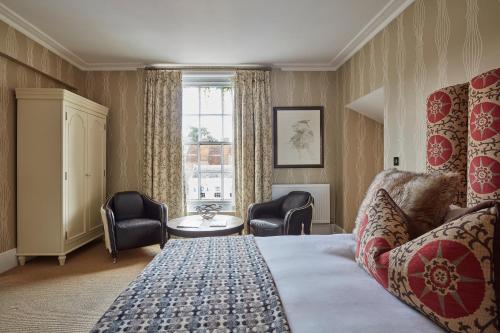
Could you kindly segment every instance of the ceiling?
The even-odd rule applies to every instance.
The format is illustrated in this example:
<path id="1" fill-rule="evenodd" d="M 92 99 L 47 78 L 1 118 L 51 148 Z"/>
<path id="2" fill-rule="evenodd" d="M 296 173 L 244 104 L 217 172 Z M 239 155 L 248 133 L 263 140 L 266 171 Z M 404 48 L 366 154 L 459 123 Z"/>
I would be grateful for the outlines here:
<path id="1" fill-rule="evenodd" d="M 148 64 L 213 65 L 267 65 L 292 70 L 335 70 L 375 34 L 410 4 L 412 0 L 190 0 L 42 0 L 0 0 L 0 18 L 50 49 L 81 69 L 92 70 L 134 68 Z"/>

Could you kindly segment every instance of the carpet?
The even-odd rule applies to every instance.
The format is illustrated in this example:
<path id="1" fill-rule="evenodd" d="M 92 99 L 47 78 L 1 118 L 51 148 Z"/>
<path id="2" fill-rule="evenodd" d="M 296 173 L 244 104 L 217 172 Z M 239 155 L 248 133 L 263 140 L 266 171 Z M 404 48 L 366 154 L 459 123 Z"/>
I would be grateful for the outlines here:
<path id="1" fill-rule="evenodd" d="M 113 264 L 109 254 L 105 249 L 102 240 L 97 240 L 69 254 L 64 266 L 58 266 L 57 257 L 37 257 L 22 266 L 17 267 L 0 275 L 0 332 L 88 332 L 121 292 L 144 268 L 159 251 L 159 246 L 152 246 L 120 252 L 117 263 Z"/>

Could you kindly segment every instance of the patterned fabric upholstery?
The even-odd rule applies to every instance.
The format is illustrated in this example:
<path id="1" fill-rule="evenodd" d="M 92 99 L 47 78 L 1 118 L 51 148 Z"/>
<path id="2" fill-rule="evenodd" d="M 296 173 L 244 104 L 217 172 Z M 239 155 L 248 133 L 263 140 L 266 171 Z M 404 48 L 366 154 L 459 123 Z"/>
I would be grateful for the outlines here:
<path id="1" fill-rule="evenodd" d="M 467 205 L 471 206 L 485 200 L 500 200 L 500 81 L 500 68 L 482 74 L 474 78 L 470 82 L 469 93 L 469 125 L 468 148 L 468 174 Z"/>
<path id="2" fill-rule="evenodd" d="M 409 240 L 409 235 L 407 229 L 407 217 L 399 207 L 394 202 L 389 195 L 384 189 L 379 189 L 368 208 L 363 220 L 358 230 L 356 249 L 356 261 L 385 288 L 387 288 L 388 276 L 388 261 L 387 253 L 395 247 L 405 243 Z"/>
<path id="3" fill-rule="evenodd" d="M 500 203 L 484 202 L 476 207 L 469 210 L 467 214 L 441 226 L 418 238 L 388 252 L 389 281 L 387 289 L 398 298 L 429 318 L 449 332 L 499 332 L 500 281 L 494 277 L 500 275 L 500 263 L 495 255 L 500 249 L 500 235 L 498 229 Z"/>
<path id="4" fill-rule="evenodd" d="M 280 298 L 272 276 L 253 236 L 226 237 L 211 237 L 188 240 L 170 240 L 163 251 L 158 254 L 138 277 L 120 294 L 90 332 L 224 332 L 265 332 L 284 333 L 290 331 Z"/>
<path id="5" fill-rule="evenodd" d="M 467 179 L 466 175 L 467 161 L 467 118 L 468 84 L 464 83 L 444 88 L 434 92 L 427 98 L 427 156 L 426 163 L 428 172 L 457 172 L 461 174 L 461 180 L 455 204 L 464 207 L 466 204 L 466 197 Z"/>

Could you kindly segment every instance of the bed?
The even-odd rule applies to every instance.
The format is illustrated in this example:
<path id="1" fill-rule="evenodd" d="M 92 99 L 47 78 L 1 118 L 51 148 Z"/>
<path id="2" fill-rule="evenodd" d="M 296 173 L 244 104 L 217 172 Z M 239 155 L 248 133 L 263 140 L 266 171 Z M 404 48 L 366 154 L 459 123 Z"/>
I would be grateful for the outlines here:
<path id="1" fill-rule="evenodd" d="M 351 234 L 330 235 L 286 236 L 261 238 L 250 236 L 204 238 L 189 240 L 172 240 L 116 300 L 95 326 L 92 332 L 157 331 L 184 332 L 248 332 L 289 332 L 300 333 L 323 332 L 443 332 L 438 326 L 388 293 L 354 261 L 355 242 Z"/>

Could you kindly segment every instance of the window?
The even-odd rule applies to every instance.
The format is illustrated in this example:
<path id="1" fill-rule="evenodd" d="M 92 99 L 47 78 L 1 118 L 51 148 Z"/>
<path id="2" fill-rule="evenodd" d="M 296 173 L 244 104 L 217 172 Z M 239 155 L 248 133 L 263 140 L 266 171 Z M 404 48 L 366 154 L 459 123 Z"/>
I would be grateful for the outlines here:
<path id="1" fill-rule="evenodd" d="M 233 91 L 230 79 L 221 80 L 219 76 L 215 80 L 211 77 L 205 76 L 201 77 L 183 75 L 182 119 L 183 147 L 183 167 L 188 211 L 194 211 L 194 207 L 202 203 L 217 203 L 222 204 L 224 210 L 233 210 L 233 124 Z"/>

